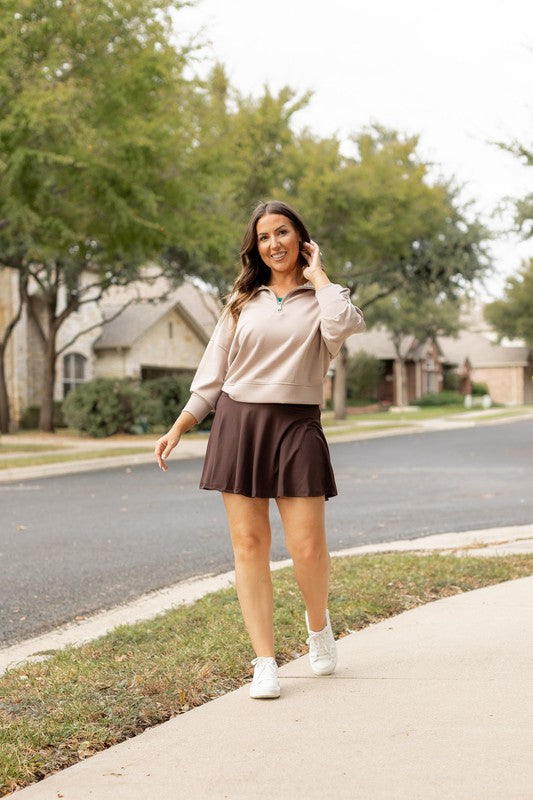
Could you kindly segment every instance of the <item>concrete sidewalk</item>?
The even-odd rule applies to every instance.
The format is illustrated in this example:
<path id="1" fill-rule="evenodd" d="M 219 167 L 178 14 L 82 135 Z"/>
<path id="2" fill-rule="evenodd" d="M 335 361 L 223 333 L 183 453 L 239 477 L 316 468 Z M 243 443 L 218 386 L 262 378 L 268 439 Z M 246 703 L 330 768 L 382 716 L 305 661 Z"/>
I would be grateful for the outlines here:
<path id="1" fill-rule="evenodd" d="M 284 800 L 344 798 L 348 800 L 532 800 L 533 791 L 533 576 L 465 593 L 422 606 L 349 635 L 338 642 L 339 664 L 335 675 L 317 679 L 309 670 L 307 655 L 281 668 L 282 697 L 273 701 L 251 701 L 246 687 L 221 697 L 16 793 L 20 798 L 80 800 L 170 800 L 177 797 L 205 800 L 275 797 Z"/>

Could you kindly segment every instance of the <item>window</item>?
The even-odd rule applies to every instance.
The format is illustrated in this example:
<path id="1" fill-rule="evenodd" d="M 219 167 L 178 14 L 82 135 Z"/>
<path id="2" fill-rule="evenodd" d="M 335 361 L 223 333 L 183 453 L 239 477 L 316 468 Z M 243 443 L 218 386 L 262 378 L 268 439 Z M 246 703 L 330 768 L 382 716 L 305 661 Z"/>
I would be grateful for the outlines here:
<path id="1" fill-rule="evenodd" d="M 87 359 L 82 355 L 78 353 L 70 353 L 63 358 L 63 398 L 67 395 L 69 391 L 86 380 L 86 365 Z"/>

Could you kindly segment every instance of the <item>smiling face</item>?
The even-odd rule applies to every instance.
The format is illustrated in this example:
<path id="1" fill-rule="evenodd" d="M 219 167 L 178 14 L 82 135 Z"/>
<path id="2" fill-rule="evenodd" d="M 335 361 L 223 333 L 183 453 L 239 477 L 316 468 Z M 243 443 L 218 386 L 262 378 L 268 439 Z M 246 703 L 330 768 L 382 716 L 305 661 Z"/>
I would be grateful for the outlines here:
<path id="1" fill-rule="evenodd" d="M 266 214 L 259 219 L 256 226 L 257 246 L 260 257 L 263 261 L 272 271 L 272 283 L 278 278 L 285 277 L 296 269 L 299 261 L 300 245 L 301 239 L 293 223 L 286 216 L 279 214 Z"/>

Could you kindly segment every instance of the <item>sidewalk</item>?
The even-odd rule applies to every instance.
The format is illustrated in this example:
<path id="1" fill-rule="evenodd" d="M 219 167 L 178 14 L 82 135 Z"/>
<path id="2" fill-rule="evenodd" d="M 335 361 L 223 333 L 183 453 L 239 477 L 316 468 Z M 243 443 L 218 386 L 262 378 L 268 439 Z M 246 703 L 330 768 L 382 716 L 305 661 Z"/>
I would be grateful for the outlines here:
<path id="1" fill-rule="evenodd" d="M 244 800 L 249 798 L 371 800 L 530 800 L 533 796 L 533 713 L 533 576 L 465 593 L 419 607 L 349 635 L 338 642 L 339 662 L 335 675 L 325 678 L 312 677 L 306 656 L 280 668 L 282 697 L 273 701 L 251 701 L 247 686 L 180 716 L 14 794 L 22 800 L 138 800 L 170 800 L 180 796 L 198 800 Z"/>

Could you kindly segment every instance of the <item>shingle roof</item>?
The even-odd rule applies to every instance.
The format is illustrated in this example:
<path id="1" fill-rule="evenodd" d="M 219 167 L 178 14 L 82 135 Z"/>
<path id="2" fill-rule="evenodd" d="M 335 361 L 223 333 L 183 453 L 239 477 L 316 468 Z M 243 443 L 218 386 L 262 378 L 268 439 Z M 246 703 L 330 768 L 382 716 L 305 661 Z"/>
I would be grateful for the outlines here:
<path id="1" fill-rule="evenodd" d="M 509 346 L 492 341 L 487 333 L 472 331 L 462 331 L 457 339 L 450 337 L 439 337 L 439 345 L 443 354 L 443 361 L 452 364 L 462 365 L 467 357 L 473 368 L 518 365 L 527 366 L 529 351 L 527 346 Z"/>
<path id="2" fill-rule="evenodd" d="M 386 329 L 380 326 L 376 326 L 366 331 L 361 335 L 354 335 L 348 338 L 346 344 L 350 355 L 354 355 L 359 352 L 365 351 L 382 360 L 394 360 L 397 358 L 395 348 L 392 341 L 390 332 Z M 420 348 L 413 336 L 404 336 L 401 341 L 401 354 L 410 358 L 423 357 L 420 352 Z"/>
<path id="3" fill-rule="evenodd" d="M 444 363 L 462 366 L 468 357 L 472 368 L 477 368 L 493 366 L 527 365 L 529 351 L 527 346 L 522 346 L 499 344 L 491 340 L 489 332 L 470 331 L 466 330 L 460 333 L 458 338 L 448 337 L 438 337 L 437 342 Z M 388 331 L 381 327 L 375 327 L 361 335 L 352 336 L 346 341 L 350 356 L 363 350 L 382 360 L 396 360 L 395 350 Z M 417 346 L 412 337 L 403 337 L 401 349 L 403 354 L 409 353 L 409 358 L 418 356 L 423 357 L 421 350 Z"/>
<path id="4" fill-rule="evenodd" d="M 96 350 L 120 347 L 128 348 L 171 309 L 176 308 L 206 344 L 214 328 L 221 309 L 219 301 L 211 294 L 198 288 L 189 282 L 185 282 L 169 294 L 168 299 L 157 302 L 139 301 L 131 304 L 115 318 L 104 325 L 101 334 L 93 345 Z M 122 307 L 115 304 L 107 303 L 102 305 L 104 319 L 109 319 Z"/>

